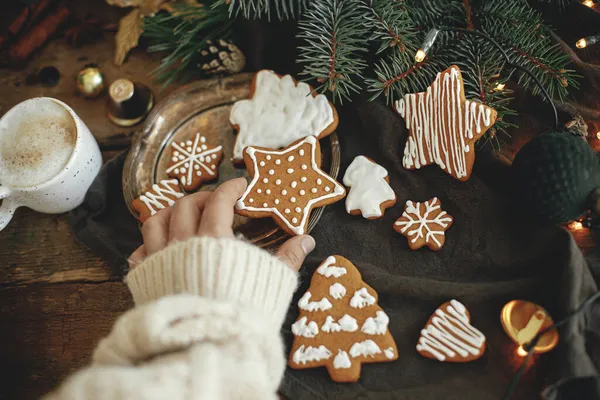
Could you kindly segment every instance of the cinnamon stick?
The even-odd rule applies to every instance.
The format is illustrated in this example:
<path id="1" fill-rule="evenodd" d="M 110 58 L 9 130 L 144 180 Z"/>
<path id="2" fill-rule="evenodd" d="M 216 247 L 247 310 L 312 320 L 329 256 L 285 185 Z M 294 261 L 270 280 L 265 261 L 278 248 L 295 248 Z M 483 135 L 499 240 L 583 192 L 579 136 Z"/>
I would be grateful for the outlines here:
<path id="1" fill-rule="evenodd" d="M 0 50 L 3 48 L 16 38 L 23 30 L 27 29 L 27 25 L 32 26 L 39 18 L 54 2 L 54 0 L 41 0 L 31 6 L 25 7 L 20 13 L 12 22 L 8 27 L 7 32 L 0 35 Z"/>
<path id="2" fill-rule="evenodd" d="M 58 9 L 44 18 L 34 27 L 19 39 L 8 51 L 8 63 L 13 65 L 22 63 L 27 60 L 32 53 L 40 47 L 55 34 L 62 24 L 66 22 L 70 14 L 68 7 L 62 4 Z"/>

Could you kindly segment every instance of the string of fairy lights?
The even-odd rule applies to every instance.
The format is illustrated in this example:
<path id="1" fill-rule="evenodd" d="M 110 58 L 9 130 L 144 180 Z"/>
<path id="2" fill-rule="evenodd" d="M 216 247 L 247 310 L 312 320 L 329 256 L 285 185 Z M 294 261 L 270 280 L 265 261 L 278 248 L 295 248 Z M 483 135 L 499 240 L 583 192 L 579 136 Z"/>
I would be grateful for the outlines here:
<path id="1" fill-rule="evenodd" d="M 589 36 L 580 39 L 576 42 L 575 46 L 579 49 L 584 49 L 590 46 L 595 44 L 600 43 L 600 34 Z M 590 8 L 594 9 L 598 4 L 593 0 L 584 0 L 581 4 Z M 598 136 L 600 140 L 600 133 L 599 131 Z"/>

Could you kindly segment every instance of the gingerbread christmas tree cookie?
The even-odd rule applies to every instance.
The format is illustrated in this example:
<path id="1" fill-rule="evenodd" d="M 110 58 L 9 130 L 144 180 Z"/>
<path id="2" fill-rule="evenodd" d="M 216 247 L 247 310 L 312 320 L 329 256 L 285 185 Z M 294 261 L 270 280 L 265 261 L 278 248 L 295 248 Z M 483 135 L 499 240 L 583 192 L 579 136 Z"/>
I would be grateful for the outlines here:
<path id="1" fill-rule="evenodd" d="M 252 179 L 245 192 L 236 204 L 236 213 L 252 218 L 272 217 L 278 225 L 290 235 L 301 235 L 307 232 L 309 218 L 311 211 L 315 208 L 334 203 L 344 198 L 346 189 L 328 175 L 320 168 L 321 160 L 320 146 L 317 139 L 313 136 L 309 136 L 294 143 L 282 150 L 274 150 L 263 148 L 249 147 L 244 150 L 244 161 Z"/>
<path id="2" fill-rule="evenodd" d="M 482 333 L 470 324 L 470 314 L 464 305 L 455 299 L 441 305 L 433 314 L 422 331 L 416 349 L 423 356 L 428 358 L 457 363 L 468 362 L 478 359 L 484 354 L 486 347 L 486 338 Z"/>
<path id="3" fill-rule="evenodd" d="M 193 139 L 188 139 L 184 141 L 171 143 L 171 160 L 166 171 L 168 176 L 179 180 L 186 191 L 192 191 L 198 188 L 202 183 L 216 179 L 218 174 L 218 166 L 222 159 L 223 155 L 222 146 L 215 146 L 208 144 L 206 138 L 197 132 Z"/>
<path id="4" fill-rule="evenodd" d="M 309 136 L 320 138 L 327 136 L 335 130 L 338 124 L 338 116 L 335 108 L 324 95 L 316 93 L 311 86 L 302 82 L 298 82 L 289 75 L 281 76 L 270 70 L 261 70 L 255 74 L 251 89 L 251 99 L 237 101 L 231 109 L 230 118 L 230 123 L 238 132 L 233 151 L 233 162 L 238 163 L 242 162 L 244 149 L 249 146 L 277 149 L 283 148 L 300 139 Z"/>
<path id="5" fill-rule="evenodd" d="M 426 245 L 432 250 L 438 250 L 442 248 L 445 242 L 445 231 L 453 224 L 453 218 L 446 212 L 442 210 L 440 200 L 436 197 L 424 202 L 419 202 L 407 201 L 405 205 L 405 209 L 402 215 L 394 224 L 394 230 L 407 237 L 410 249 L 416 250 Z"/>
<path id="6" fill-rule="evenodd" d="M 179 187 L 178 181 L 174 179 L 164 180 L 157 184 L 152 185 L 152 188 L 133 201 L 132 204 L 133 209 L 139 213 L 139 219 L 142 223 L 160 210 L 173 205 L 176 200 L 184 196 Z"/>
<path id="7" fill-rule="evenodd" d="M 443 72 L 439 73 L 430 87 L 424 92 L 409 94 L 395 102 L 395 109 L 404 119 L 409 133 L 404 151 L 403 166 L 407 169 L 417 169 L 434 163 L 455 178 L 464 181 L 469 179 L 475 159 L 474 143 L 496 122 L 497 112 L 486 105 L 465 99 L 465 92 L 460 69 L 454 65 Z"/>
<path id="8" fill-rule="evenodd" d="M 300 315 L 291 328 L 294 340 L 289 357 L 290 368 L 303 369 L 325 366 L 331 378 L 337 382 L 355 382 L 360 378 L 361 364 L 393 361 L 398 358 L 396 344 L 388 328 L 389 318 L 378 304 L 378 294 L 363 281 L 361 275 L 354 265 L 343 256 L 329 256 L 317 269 L 313 275 L 309 289 L 300 299 L 298 303 Z"/>

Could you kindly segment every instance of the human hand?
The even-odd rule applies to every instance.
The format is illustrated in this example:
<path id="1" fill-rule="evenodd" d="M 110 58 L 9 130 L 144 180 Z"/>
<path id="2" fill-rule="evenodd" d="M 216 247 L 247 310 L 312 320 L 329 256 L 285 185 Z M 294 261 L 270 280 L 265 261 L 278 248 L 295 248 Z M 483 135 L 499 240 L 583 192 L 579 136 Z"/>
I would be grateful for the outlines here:
<path id="1" fill-rule="evenodd" d="M 147 220 L 142 227 L 143 244 L 133 252 L 128 260 L 131 268 L 133 268 L 147 257 L 163 249 L 173 242 L 185 240 L 195 236 L 224 237 L 235 238 L 232 227 L 234 215 L 234 207 L 237 200 L 241 197 L 247 186 L 246 178 L 237 178 L 228 181 L 219 186 L 214 192 L 203 191 L 184 197 L 177 201 L 173 207 L 163 209 Z M 315 240 L 310 235 L 303 235 L 294 237 L 285 242 L 278 250 L 275 255 L 285 262 L 293 270 L 298 271 L 307 255 L 315 248 Z"/>

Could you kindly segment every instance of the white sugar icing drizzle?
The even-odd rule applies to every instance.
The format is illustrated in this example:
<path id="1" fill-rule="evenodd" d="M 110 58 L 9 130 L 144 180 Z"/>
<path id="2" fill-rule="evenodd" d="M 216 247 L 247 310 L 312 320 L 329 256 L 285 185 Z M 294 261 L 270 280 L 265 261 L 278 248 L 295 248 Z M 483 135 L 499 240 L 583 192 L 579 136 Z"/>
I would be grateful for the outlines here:
<path id="1" fill-rule="evenodd" d="M 389 322 L 389 318 L 385 312 L 381 311 L 377 311 L 375 318 L 371 317 L 367 318 L 360 329 L 364 333 L 372 335 L 382 335 L 386 333 L 388 326 Z"/>
<path id="2" fill-rule="evenodd" d="M 292 146 L 280 151 L 259 150 L 249 146 L 245 151 L 253 163 L 254 172 L 254 176 L 243 195 L 236 203 L 237 210 L 243 210 L 265 212 L 271 212 L 278 216 L 291 231 L 298 235 L 304 234 L 306 229 L 308 219 L 312 206 L 320 201 L 336 197 L 343 196 L 345 192 L 344 188 L 337 182 L 322 171 L 318 166 L 315 159 L 318 140 L 313 136 L 308 136 L 303 140 Z M 287 160 L 286 155 L 307 144 L 310 146 L 310 154 L 303 156 L 309 158 L 312 169 L 323 179 L 334 187 L 333 191 L 314 197 L 307 201 L 300 214 L 301 218 L 298 218 L 289 213 L 283 213 L 276 207 L 269 206 L 265 207 L 255 207 L 247 205 L 245 202 L 256 185 L 261 179 L 261 174 L 266 173 L 265 168 L 258 166 L 256 154 L 263 154 L 280 156 L 283 161 Z M 283 190 L 282 194 L 287 196 L 287 191 Z M 252 203 L 249 198 L 248 203 Z"/>
<path id="3" fill-rule="evenodd" d="M 338 278 L 342 276 L 347 273 L 347 268 L 334 266 L 336 261 L 334 256 L 329 256 L 324 262 L 323 264 L 318 267 L 317 272 L 322 275 L 328 278 L 333 276 L 334 278 Z"/>
<path id="4" fill-rule="evenodd" d="M 363 156 L 357 156 L 350 165 L 346 171 L 343 180 L 344 185 L 350 188 L 346 198 L 346 211 L 349 213 L 354 210 L 359 210 L 364 218 L 382 217 L 381 204 L 395 199 L 395 193 L 384 178 L 388 176 L 386 169 Z"/>
<path id="5" fill-rule="evenodd" d="M 338 353 L 335 357 L 333 363 L 334 368 L 339 369 L 347 369 L 351 367 L 351 361 L 349 355 L 348 357 L 348 353 L 340 349 L 338 349 Z"/>
<path id="6" fill-rule="evenodd" d="M 356 291 L 350 301 L 350 306 L 356 308 L 361 308 L 372 305 L 376 303 L 376 298 L 369 294 L 366 288 L 361 289 Z"/>
<path id="7" fill-rule="evenodd" d="M 294 354 L 292 359 L 294 363 L 299 364 L 305 364 L 308 362 L 318 361 L 325 360 L 330 358 L 332 354 L 326 347 L 322 345 L 315 347 L 310 346 L 306 347 L 303 345 L 298 348 Z"/>
<path id="8" fill-rule="evenodd" d="M 371 339 L 368 339 L 361 342 L 354 343 L 350 349 L 349 353 L 354 359 L 361 356 L 368 357 L 372 357 L 378 354 L 382 353 L 382 352 L 378 345 Z"/>
<path id="9" fill-rule="evenodd" d="M 175 199 L 179 199 L 185 195 L 178 190 L 177 191 L 178 182 L 175 178 L 168 180 L 163 180 L 157 184 L 153 184 L 151 191 L 148 191 L 143 195 L 139 199 L 143 202 L 150 212 L 151 215 L 155 215 L 157 211 L 163 209 L 167 206 L 171 206 L 175 203 Z"/>
<path id="10" fill-rule="evenodd" d="M 434 316 L 431 321 L 421 332 L 421 336 L 416 347 L 418 351 L 428 352 L 440 361 L 445 361 L 448 357 L 452 358 L 457 356 L 465 358 L 469 356 L 479 356 L 482 352 L 482 347 L 485 342 L 485 336 L 478 330 L 471 325 L 464 305 L 456 300 L 451 300 L 445 310 L 437 309 Z"/>
<path id="11" fill-rule="evenodd" d="M 388 347 L 390 348 L 384 349 L 384 353 L 387 358 L 389 359 L 393 358 L 395 353 L 393 348 L 392 347 Z"/>
<path id="12" fill-rule="evenodd" d="M 457 178 L 465 177 L 469 174 L 466 158 L 466 154 L 472 151 L 472 146 L 465 140 L 474 138 L 474 130 L 478 135 L 485 128 L 490 126 L 496 121 L 492 116 L 492 109 L 482 104 L 467 100 L 463 105 L 462 100 L 463 85 L 460 70 L 457 66 L 451 66 L 448 70 L 438 74 L 432 85 L 428 87 L 426 92 L 407 94 L 395 103 L 396 111 L 406 120 L 406 126 L 410 131 L 404 152 L 403 164 L 405 168 L 419 168 L 433 162 L 450 174 L 454 173 Z"/>
<path id="13" fill-rule="evenodd" d="M 441 205 L 439 198 L 435 197 L 425 202 L 425 212 L 421 216 L 420 203 L 414 203 L 409 200 L 406 204 L 406 208 L 402 215 L 409 221 L 398 220 L 394 224 L 401 227 L 401 233 L 407 233 L 411 238 L 411 242 L 414 243 L 422 237 L 427 242 L 431 240 L 437 244 L 437 246 L 442 246 L 438 238 L 445 236 L 445 230 L 453 220 L 445 211 L 441 211 L 433 220 L 429 215 L 434 211 L 440 209 Z"/>
<path id="14" fill-rule="evenodd" d="M 347 314 L 346 314 L 336 322 L 332 316 L 327 316 L 325 321 L 321 327 L 321 330 L 328 333 L 345 331 L 346 332 L 356 332 L 359 328 L 356 319 Z"/>
<path id="15" fill-rule="evenodd" d="M 201 133 L 196 133 L 193 143 L 190 141 L 178 143 L 174 142 L 172 144 L 173 150 L 173 160 L 175 164 L 171 165 L 166 171 L 167 175 L 174 171 L 177 175 L 182 175 L 180 179 L 182 185 L 186 186 L 192 184 L 194 176 L 202 176 L 202 172 L 214 177 L 216 173 L 214 163 L 218 152 L 222 151 L 222 146 L 218 146 L 209 150 L 206 144 L 199 144 L 207 142 L 205 138 L 199 134 Z M 175 162 L 175 158 L 177 158 L 178 162 Z"/>
<path id="16" fill-rule="evenodd" d="M 301 336 L 309 338 L 315 337 L 319 332 L 318 326 L 315 321 L 311 321 L 307 323 L 307 317 L 302 317 L 294 323 L 291 327 L 292 333 L 297 336 Z"/>
<path id="17" fill-rule="evenodd" d="M 344 297 L 346 293 L 346 289 L 343 285 L 338 282 L 332 284 L 329 289 L 329 293 L 331 297 L 338 300 L 343 298 Z"/>
<path id="18" fill-rule="evenodd" d="M 323 298 L 317 302 L 313 301 L 309 301 L 311 297 L 311 293 L 307 291 L 298 301 L 298 306 L 300 309 L 312 312 L 317 311 L 324 311 L 332 308 L 332 305 L 327 298 Z"/>
<path id="19" fill-rule="evenodd" d="M 234 160 L 241 160 L 243 156 L 243 149 L 248 146 L 256 146 L 276 149 L 284 147 L 301 138 L 312 135 L 318 136 L 334 122 L 334 113 L 331 105 L 325 96 L 321 94 L 312 97 L 310 85 L 300 82 L 296 84 L 290 75 L 280 77 L 272 71 L 260 70 L 255 77 L 255 89 L 251 99 L 237 101 L 231 109 L 230 118 L 231 124 L 237 126 L 239 131 L 234 145 L 233 156 Z"/>

